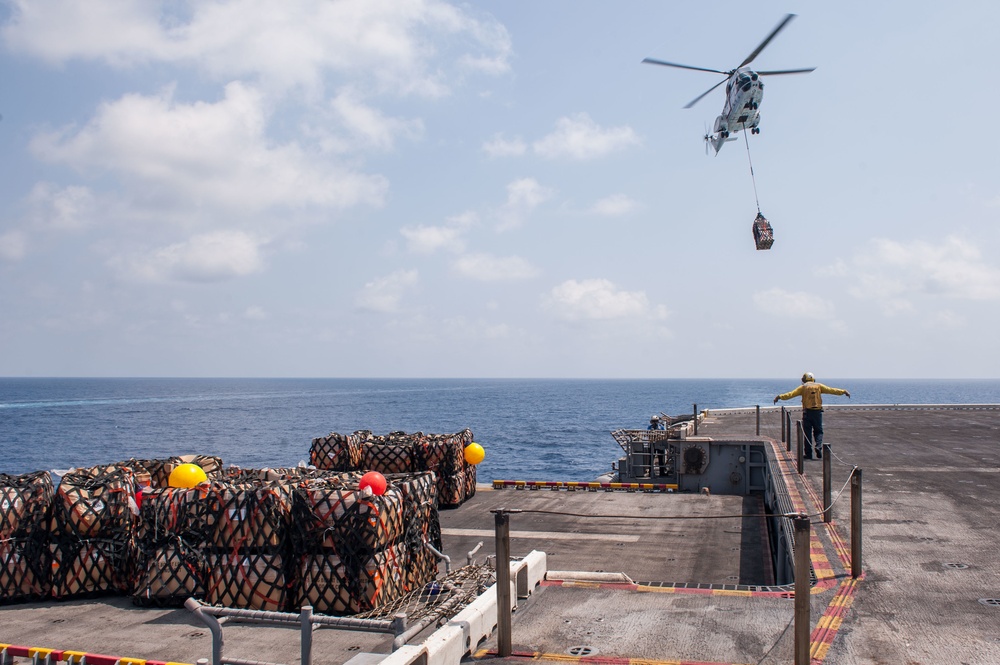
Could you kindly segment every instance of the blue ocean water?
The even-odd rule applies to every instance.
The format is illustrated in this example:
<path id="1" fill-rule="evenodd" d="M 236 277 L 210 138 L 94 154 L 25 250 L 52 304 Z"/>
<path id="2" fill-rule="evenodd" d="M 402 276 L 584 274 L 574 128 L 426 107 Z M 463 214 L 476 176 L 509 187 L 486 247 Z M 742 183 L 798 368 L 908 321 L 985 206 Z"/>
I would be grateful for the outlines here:
<path id="1" fill-rule="evenodd" d="M 15 474 L 105 463 L 132 458 L 155 458 L 194 453 L 214 455 L 243 467 L 288 466 L 307 459 L 312 438 L 334 431 L 346 434 L 364 428 L 380 434 L 398 430 L 449 433 L 469 427 L 488 453 L 479 470 L 479 480 L 506 479 L 588 481 L 609 470 L 621 451 L 609 433 L 615 428 L 644 428 L 651 414 L 661 411 L 673 415 L 691 412 L 695 402 L 701 408 L 769 406 L 775 394 L 795 388 L 796 380 L 505 380 L 483 379 L 126 379 L 0 378 L 0 472 Z M 851 390 L 853 403 L 1000 403 L 1000 380 L 865 380 L 831 379 L 824 382 Z"/>

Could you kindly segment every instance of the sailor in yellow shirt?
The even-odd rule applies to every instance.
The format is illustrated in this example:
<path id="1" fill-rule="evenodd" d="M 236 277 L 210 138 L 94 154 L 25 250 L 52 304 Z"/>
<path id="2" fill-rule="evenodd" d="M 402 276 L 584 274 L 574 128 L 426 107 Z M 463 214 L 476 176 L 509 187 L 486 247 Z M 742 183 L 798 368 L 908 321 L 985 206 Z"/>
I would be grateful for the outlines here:
<path id="1" fill-rule="evenodd" d="M 822 394 L 845 395 L 850 399 L 850 394 L 847 390 L 829 387 L 815 381 L 814 374 L 807 372 L 802 375 L 802 385 L 791 391 L 779 395 L 774 398 L 775 405 L 779 400 L 788 400 L 801 395 L 803 411 L 802 423 L 806 444 L 804 455 L 805 459 L 812 459 L 813 446 L 815 446 L 817 460 L 822 458 L 823 427 L 822 420 Z"/>

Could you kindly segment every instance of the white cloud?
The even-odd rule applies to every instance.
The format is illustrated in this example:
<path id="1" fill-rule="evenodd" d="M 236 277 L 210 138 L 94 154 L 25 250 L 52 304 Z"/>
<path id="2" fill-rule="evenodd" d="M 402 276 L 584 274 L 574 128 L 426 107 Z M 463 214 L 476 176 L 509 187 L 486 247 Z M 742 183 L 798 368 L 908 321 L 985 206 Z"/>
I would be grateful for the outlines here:
<path id="1" fill-rule="evenodd" d="M 587 280 L 568 280 L 552 288 L 543 301 L 545 306 L 561 319 L 569 321 L 592 320 L 607 320 L 628 318 L 662 320 L 668 316 L 667 309 L 661 305 L 652 306 L 644 292 L 640 291 L 631 292 L 618 289 L 613 283 L 605 279 L 589 279 Z"/>
<path id="2" fill-rule="evenodd" d="M 539 271 L 526 260 L 517 256 L 503 257 L 496 257 L 481 253 L 460 257 L 453 265 L 455 271 L 464 276 L 482 281 L 510 281 L 528 279 L 536 276 Z"/>
<path id="3" fill-rule="evenodd" d="M 579 160 L 587 160 L 605 156 L 611 153 L 640 143 L 639 138 L 631 128 L 626 126 L 603 129 L 585 113 L 579 113 L 572 116 L 559 118 L 556 123 L 556 130 L 533 144 L 534 151 L 542 157 L 551 158 L 567 157 Z"/>
<path id="4" fill-rule="evenodd" d="M 16 261 L 21 259 L 25 256 L 27 249 L 27 238 L 26 234 L 20 231 L 15 230 L 0 234 L 0 258 L 9 261 Z"/>
<path id="5" fill-rule="evenodd" d="M 379 312 L 389 313 L 398 311 L 402 296 L 416 285 L 418 281 L 418 272 L 414 270 L 398 270 L 386 276 L 378 278 L 366 283 L 356 299 L 357 305 L 363 309 Z"/>
<path id="6" fill-rule="evenodd" d="M 432 253 L 439 249 L 443 249 L 454 252 L 460 252 L 464 250 L 465 246 L 464 236 L 468 229 L 478 221 L 478 216 L 473 212 L 468 212 L 448 218 L 445 226 L 429 226 L 419 225 L 415 227 L 404 227 L 399 231 L 407 240 L 409 250 L 416 253 Z"/>
<path id="7" fill-rule="evenodd" d="M 140 255 L 112 260 L 111 264 L 136 277 L 149 281 L 164 281 L 171 280 L 197 282 L 215 282 L 251 274 L 260 270 L 263 266 L 260 248 L 262 241 L 240 231 L 219 231 L 195 236 L 186 241 L 174 244 Z"/>
<path id="8" fill-rule="evenodd" d="M 35 184 L 28 196 L 27 201 L 33 223 L 40 227 L 62 230 L 76 230 L 86 227 L 92 222 L 96 207 L 94 194 L 89 188 L 81 186 L 70 186 L 62 188 L 52 183 L 44 182 Z"/>
<path id="9" fill-rule="evenodd" d="M 423 135 L 424 127 L 422 121 L 418 119 L 407 120 L 385 116 L 382 112 L 364 103 L 356 91 L 348 89 L 340 92 L 331 102 L 331 107 L 347 131 L 361 147 L 371 148 L 388 151 L 393 149 L 397 137 L 416 139 Z"/>
<path id="10" fill-rule="evenodd" d="M 834 318 L 835 313 L 833 304 L 823 298 L 804 292 L 792 292 L 776 287 L 768 290 L 755 292 L 753 296 L 753 302 L 758 309 L 768 314 L 796 319 L 819 320 L 830 320 Z"/>
<path id="11" fill-rule="evenodd" d="M 388 183 L 381 177 L 348 172 L 291 142 L 275 146 L 264 135 L 266 115 L 260 92 L 239 82 L 226 85 L 225 98 L 215 103 L 175 103 L 170 89 L 157 96 L 128 95 L 101 106 L 93 120 L 78 132 L 71 128 L 34 137 L 31 146 L 35 155 L 50 162 L 66 164 L 82 172 L 107 171 L 136 186 L 140 197 L 160 203 L 165 199 L 213 205 L 236 211 L 255 212 L 277 207 L 318 206 L 324 208 L 344 208 L 362 203 L 381 204 Z"/>
<path id="12" fill-rule="evenodd" d="M 409 250 L 418 253 L 431 253 L 439 249 L 446 249 L 452 251 L 459 252 L 464 249 L 464 242 L 462 238 L 464 231 L 458 228 L 442 226 L 427 226 L 419 225 L 415 227 L 404 227 L 400 232 L 407 240 Z"/>
<path id="13" fill-rule="evenodd" d="M 527 217 L 533 210 L 553 196 L 553 191 L 541 185 L 533 178 L 523 178 L 511 182 L 507 186 L 507 201 L 497 214 L 501 220 L 497 230 L 507 230 L 521 226 Z"/>
<path id="14" fill-rule="evenodd" d="M 629 197 L 623 194 L 616 194 L 599 200 L 592 206 L 591 211 L 593 214 L 611 217 L 616 217 L 626 215 L 635 211 L 639 208 L 639 204 Z"/>
<path id="15" fill-rule="evenodd" d="M 483 143 L 482 148 L 484 152 L 491 157 L 499 157 L 520 156 L 525 154 L 527 150 L 527 145 L 519 136 L 512 139 L 506 139 L 501 134 L 497 134 L 490 140 Z"/>
<path id="16" fill-rule="evenodd" d="M 333 71 L 352 76 L 387 91 L 437 96 L 448 93 L 450 78 L 465 70 L 493 74 L 506 72 L 512 48 L 508 31 L 490 15 L 436 0 L 341 0 L 337 2 L 238 0 L 223 2 L 181 4 L 140 0 L 93 0 L 83 3 L 73 0 L 12 0 L 11 17 L 1 34 L 9 49 L 59 63 L 79 58 L 100 60 L 123 67 L 152 62 L 189 64 L 223 80 L 245 77 L 260 80 L 267 88 L 320 87 L 324 72 Z M 456 62 L 458 71 L 449 75 L 441 68 Z"/>
<path id="17" fill-rule="evenodd" d="M 857 297 L 880 301 L 891 309 L 910 309 L 914 299 L 924 297 L 961 300 L 1000 300 L 1000 268 L 984 259 L 978 245 L 957 236 L 949 236 L 940 242 L 932 243 L 919 240 L 902 242 L 885 239 L 875 239 L 868 248 L 855 257 L 852 270 L 847 271 L 857 282 L 850 292 Z"/>

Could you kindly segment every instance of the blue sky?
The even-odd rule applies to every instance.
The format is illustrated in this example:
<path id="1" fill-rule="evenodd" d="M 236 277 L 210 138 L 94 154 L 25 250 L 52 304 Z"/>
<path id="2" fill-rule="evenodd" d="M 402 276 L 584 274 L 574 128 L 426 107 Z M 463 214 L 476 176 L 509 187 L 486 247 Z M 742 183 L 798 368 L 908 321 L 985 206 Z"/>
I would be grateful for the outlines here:
<path id="1" fill-rule="evenodd" d="M 798 377 L 806 368 L 821 377 L 999 377 L 996 330 L 1000 321 L 1000 162 L 992 119 L 1000 102 L 995 70 L 1000 6 L 993 2 L 694 3 L 557 1 L 452 3 L 435 0 L 159 2 L 120 0 L 0 0 L 0 376 L 684 377 Z M 687 111 L 681 107 L 717 81 L 716 75 L 640 64 L 645 56 L 722 70 L 735 67 L 789 11 L 799 15 L 752 64 L 759 69 L 818 67 L 812 74 L 767 78 L 759 136 L 749 137 L 761 209 L 775 227 L 773 249 L 755 251 L 750 227 L 757 211 L 743 137 L 708 157 L 700 138 L 723 106 L 721 88 Z"/>

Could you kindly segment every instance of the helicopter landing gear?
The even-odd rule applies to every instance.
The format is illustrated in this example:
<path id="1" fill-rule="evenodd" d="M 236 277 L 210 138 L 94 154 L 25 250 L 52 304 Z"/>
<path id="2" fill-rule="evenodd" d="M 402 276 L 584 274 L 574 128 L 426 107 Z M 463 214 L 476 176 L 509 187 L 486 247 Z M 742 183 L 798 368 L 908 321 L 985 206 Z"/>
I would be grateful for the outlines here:
<path id="1" fill-rule="evenodd" d="M 751 133 L 756 135 L 760 133 L 760 131 L 759 127 L 754 127 L 752 128 L 751 129 Z"/>

